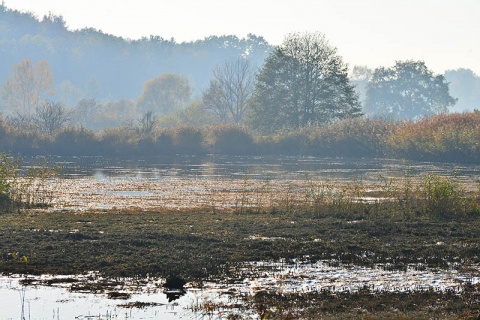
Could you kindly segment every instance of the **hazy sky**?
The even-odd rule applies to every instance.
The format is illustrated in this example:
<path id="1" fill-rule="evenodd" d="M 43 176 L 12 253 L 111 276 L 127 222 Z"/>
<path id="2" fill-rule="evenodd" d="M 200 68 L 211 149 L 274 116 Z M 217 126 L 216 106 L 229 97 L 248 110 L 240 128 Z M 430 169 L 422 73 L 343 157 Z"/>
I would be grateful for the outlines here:
<path id="1" fill-rule="evenodd" d="M 443 73 L 446 69 L 469 68 L 480 76 L 480 0 L 156 0 L 85 0 L 81 1 L 61 0 L 4 0 L 5 5 L 10 8 L 31 12 L 41 17 L 49 12 L 63 16 L 71 30 L 87 27 L 93 27 L 107 33 L 134 39 L 151 35 L 158 35 L 168 39 L 174 37 L 178 42 L 202 39 L 207 36 L 233 34 L 242 37 L 250 33 L 262 36 L 272 44 L 280 44 L 286 34 L 295 31 L 319 31 L 325 34 L 330 43 L 336 47 L 349 65 L 367 65 L 371 67 L 392 66 L 396 60 L 412 59 L 425 61 L 428 67 L 438 73 Z"/>

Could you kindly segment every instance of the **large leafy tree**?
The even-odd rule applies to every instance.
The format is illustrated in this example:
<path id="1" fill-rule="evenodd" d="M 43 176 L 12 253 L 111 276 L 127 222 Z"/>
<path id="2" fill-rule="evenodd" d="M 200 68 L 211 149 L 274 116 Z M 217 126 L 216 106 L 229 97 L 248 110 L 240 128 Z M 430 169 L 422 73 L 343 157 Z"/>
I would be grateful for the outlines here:
<path id="1" fill-rule="evenodd" d="M 367 87 L 365 110 L 368 114 L 397 120 L 417 118 L 421 116 L 442 113 L 455 104 L 456 100 L 450 96 L 448 83 L 442 75 L 435 75 L 426 66 L 424 62 L 408 60 L 409 61 L 397 61 L 394 67 L 390 68 L 381 67 L 376 69 Z"/>
<path id="2" fill-rule="evenodd" d="M 183 109 L 189 101 L 193 90 L 188 79 L 184 76 L 173 74 L 161 74 L 161 75 L 146 82 L 142 94 L 137 101 L 137 106 L 140 112 L 147 112 L 151 111 L 160 114 L 167 114 L 173 111 L 177 111 Z"/>
<path id="3" fill-rule="evenodd" d="M 353 87 L 348 78 L 347 67 L 338 54 L 336 48 L 330 46 L 322 33 L 294 33 L 287 36 L 282 44 L 270 54 L 258 76 L 252 104 L 251 123 L 253 127 L 265 132 L 270 132 L 295 129 L 311 125 L 319 125 L 350 116 L 360 115 L 360 103 Z"/>

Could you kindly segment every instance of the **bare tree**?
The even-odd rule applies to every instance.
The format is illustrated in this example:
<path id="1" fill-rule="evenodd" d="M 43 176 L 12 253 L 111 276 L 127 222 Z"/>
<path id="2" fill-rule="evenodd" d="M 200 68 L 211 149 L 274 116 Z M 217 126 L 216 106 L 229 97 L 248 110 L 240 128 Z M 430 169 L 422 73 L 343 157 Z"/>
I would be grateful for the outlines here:
<path id="1" fill-rule="evenodd" d="M 75 109 L 75 113 L 74 117 L 77 124 L 83 127 L 88 128 L 92 128 L 96 119 L 99 115 L 99 111 L 101 107 L 94 98 L 90 99 L 83 99 L 79 101 Z"/>
<path id="2" fill-rule="evenodd" d="M 10 127 L 17 131 L 22 132 L 27 132 L 31 133 L 36 131 L 36 125 L 32 114 L 20 113 L 17 110 L 16 112 L 7 116 L 6 119 Z"/>
<path id="3" fill-rule="evenodd" d="M 70 115 L 68 111 L 64 108 L 62 104 L 55 102 L 46 101 L 36 108 L 34 119 L 40 132 L 48 135 L 52 135 L 59 130 L 70 120 Z"/>
<path id="4" fill-rule="evenodd" d="M 157 116 L 151 111 L 147 111 L 149 112 L 144 113 L 142 117 L 139 121 L 139 132 L 142 134 L 148 135 L 152 133 L 154 130 L 157 124 Z"/>
<path id="5" fill-rule="evenodd" d="M 241 58 L 235 61 L 226 61 L 223 65 L 215 67 L 213 71 L 213 78 L 210 82 L 210 85 L 203 94 L 202 102 L 205 108 L 211 110 L 214 114 L 218 115 L 221 121 L 226 123 L 230 121 L 236 124 L 243 122 L 245 114 L 249 107 L 249 101 L 254 90 L 255 72 L 248 60 Z"/>
<path id="6" fill-rule="evenodd" d="M 221 87 L 219 81 L 211 80 L 208 88 L 203 92 L 202 101 L 202 106 L 206 109 L 211 111 L 215 115 L 219 118 L 222 123 L 228 123 L 229 115 L 229 111 L 226 105 L 224 97 L 224 93 Z"/>

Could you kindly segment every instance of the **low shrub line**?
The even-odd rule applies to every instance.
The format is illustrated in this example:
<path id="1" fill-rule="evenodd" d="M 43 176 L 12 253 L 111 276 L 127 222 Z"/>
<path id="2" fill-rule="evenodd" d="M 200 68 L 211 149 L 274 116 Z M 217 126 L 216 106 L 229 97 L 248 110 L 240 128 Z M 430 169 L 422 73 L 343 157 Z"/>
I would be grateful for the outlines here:
<path id="1" fill-rule="evenodd" d="M 64 155 L 98 155 L 113 156 L 138 154 L 145 155 L 164 155 L 180 153 L 195 154 L 218 153 L 226 154 L 263 155 L 269 154 L 356 157 L 398 157 L 416 160 L 477 163 L 480 159 L 480 112 L 459 114 L 445 114 L 426 117 L 416 121 L 408 121 L 396 122 L 387 120 L 363 118 L 346 119 L 321 127 L 310 127 L 291 132 L 279 133 L 267 136 L 261 136 L 243 127 L 223 125 L 204 127 L 182 126 L 175 128 L 158 130 L 148 135 L 128 127 L 112 128 L 106 129 L 101 132 L 95 132 L 80 128 L 65 129 L 49 137 L 33 132 L 11 127 L 0 120 L 0 151 L 10 151 L 27 155 L 49 154 Z"/>

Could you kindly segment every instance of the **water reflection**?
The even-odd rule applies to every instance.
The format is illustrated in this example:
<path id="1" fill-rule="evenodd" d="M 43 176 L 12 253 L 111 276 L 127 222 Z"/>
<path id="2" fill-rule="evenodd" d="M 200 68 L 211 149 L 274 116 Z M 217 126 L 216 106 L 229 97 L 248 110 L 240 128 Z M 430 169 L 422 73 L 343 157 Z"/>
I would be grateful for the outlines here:
<path id="1" fill-rule="evenodd" d="M 334 261 L 311 263 L 296 261 L 292 263 L 261 261 L 246 263 L 237 270 L 237 275 L 227 279 L 215 281 L 211 280 L 202 282 L 202 288 L 173 289 L 161 290 L 164 282 L 160 279 L 124 279 L 109 290 L 125 293 L 125 299 L 110 299 L 108 288 L 102 293 L 81 292 L 72 290 L 73 283 L 67 279 L 87 281 L 83 286 L 103 280 L 88 275 L 62 276 L 66 282 L 59 281 L 62 277 L 43 276 L 39 277 L 28 276 L 28 285 L 21 285 L 26 276 L 0 276 L 0 300 L 1 312 L 0 319 L 16 319 L 21 315 L 26 319 L 44 319 L 51 318 L 53 309 L 55 319 L 158 319 L 201 318 L 204 306 L 219 304 L 233 312 L 240 312 L 247 318 L 253 317 L 255 313 L 244 305 L 244 299 L 261 291 L 272 291 L 285 293 L 356 292 L 368 287 L 373 292 L 409 292 L 420 291 L 451 292 L 461 294 L 464 284 L 473 285 L 480 283 L 480 278 L 478 274 L 465 273 L 455 269 L 441 270 L 429 269 L 422 265 L 409 265 L 406 270 L 388 270 L 387 265 L 379 265 L 372 268 L 341 264 Z M 467 266 L 466 270 L 476 270 L 479 266 Z"/>
<path id="2" fill-rule="evenodd" d="M 326 179 L 376 179 L 381 174 L 401 176 L 405 174 L 415 176 L 426 172 L 431 173 L 454 175 L 471 178 L 478 175 L 480 166 L 476 165 L 458 165 L 450 163 L 441 163 L 421 162 L 392 159 L 373 159 L 325 158 L 307 157 L 267 156 L 258 157 L 207 155 L 203 156 L 183 156 L 179 155 L 174 157 L 153 157 L 142 159 L 91 157 L 58 157 L 51 159 L 64 167 L 63 172 L 67 178 L 86 177 L 93 177 L 99 180 L 122 177 L 136 179 L 159 180 L 166 177 L 172 177 L 196 179 L 256 179 L 260 180 L 279 179 L 285 180 Z"/>
<path id="3" fill-rule="evenodd" d="M 167 298 L 169 303 L 179 299 L 186 294 L 186 291 L 182 289 L 178 289 L 176 290 L 170 289 L 172 290 L 165 290 L 164 292 Z"/>
<path id="4" fill-rule="evenodd" d="M 62 181 L 49 181 L 45 193 L 51 197 L 54 209 L 76 209 L 74 210 L 125 208 L 140 209 L 212 207 L 219 208 L 243 208 L 255 206 L 267 206 L 284 201 L 301 200 L 307 190 L 319 188 L 318 184 L 333 182 L 337 186 L 354 183 L 360 185 L 367 186 L 372 190 L 378 188 L 379 176 L 398 178 L 407 176 L 414 177 L 427 174 L 454 175 L 470 190 L 476 190 L 480 166 L 476 165 L 468 165 L 458 166 L 454 164 L 419 162 L 385 159 L 348 159 L 301 157 L 254 157 L 206 155 L 207 156 L 195 156 L 159 157 L 137 160 L 139 159 L 91 157 L 59 157 L 52 159 L 64 167 Z"/>

